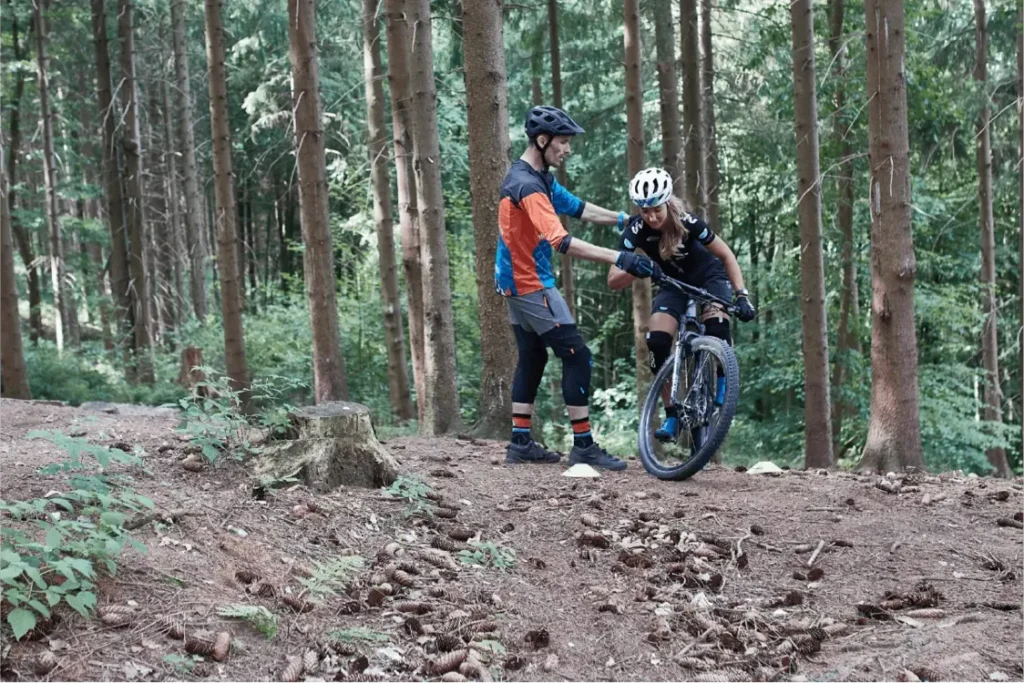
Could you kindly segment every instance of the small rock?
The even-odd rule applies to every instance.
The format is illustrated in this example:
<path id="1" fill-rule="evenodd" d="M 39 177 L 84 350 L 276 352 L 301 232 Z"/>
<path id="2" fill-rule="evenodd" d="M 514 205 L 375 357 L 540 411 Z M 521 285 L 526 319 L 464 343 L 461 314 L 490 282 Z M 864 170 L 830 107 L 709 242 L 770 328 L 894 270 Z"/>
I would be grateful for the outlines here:
<path id="1" fill-rule="evenodd" d="M 989 679 L 993 681 L 1007 681 L 1010 679 L 1009 675 L 1001 671 L 995 671 L 990 673 Z"/>
<path id="2" fill-rule="evenodd" d="M 547 672 L 551 672 L 555 670 L 559 665 L 559 657 L 553 653 L 548 655 L 543 664 L 543 669 Z"/>

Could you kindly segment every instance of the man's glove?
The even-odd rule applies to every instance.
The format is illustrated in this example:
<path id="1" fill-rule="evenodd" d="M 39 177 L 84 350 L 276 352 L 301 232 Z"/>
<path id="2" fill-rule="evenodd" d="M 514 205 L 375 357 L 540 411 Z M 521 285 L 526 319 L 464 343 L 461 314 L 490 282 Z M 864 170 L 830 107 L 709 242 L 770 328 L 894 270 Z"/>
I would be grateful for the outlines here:
<path id="1" fill-rule="evenodd" d="M 750 301 L 747 290 L 743 289 L 738 291 L 735 300 L 738 309 L 737 316 L 741 321 L 746 322 L 753 320 L 756 315 L 756 309 Z"/>
<path id="2" fill-rule="evenodd" d="M 639 255 L 635 253 L 626 251 L 621 251 L 615 265 L 619 268 L 633 276 L 640 278 L 652 278 L 657 281 L 663 277 L 662 271 L 659 265 L 646 256 Z"/>

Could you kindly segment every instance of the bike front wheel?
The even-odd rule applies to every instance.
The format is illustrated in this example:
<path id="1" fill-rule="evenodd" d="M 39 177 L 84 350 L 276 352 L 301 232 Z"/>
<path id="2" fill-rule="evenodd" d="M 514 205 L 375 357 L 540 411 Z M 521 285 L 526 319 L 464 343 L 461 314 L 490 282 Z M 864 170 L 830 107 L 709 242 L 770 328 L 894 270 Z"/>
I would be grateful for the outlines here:
<path id="1" fill-rule="evenodd" d="M 661 441 L 654 435 L 662 425 L 664 413 L 662 402 L 663 391 L 671 388 L 675 365 L 670 358 L 655 376 L 641 411 L 638 444 L 641 460 L 648 473 L 663 480 L 684 480 L 702 470 L 724 442 L 737 408 L 739 389 L 739 367 L 733 349 L 723 341 L 714 337 L 700 336 L 690 341 L 690 352 L 680 361 L 678 391 L 674 399 L 679 415 L 680 430 L 677 440 Z M 724 379 L 724 397 L 719 394 L 719 377 Z"/>

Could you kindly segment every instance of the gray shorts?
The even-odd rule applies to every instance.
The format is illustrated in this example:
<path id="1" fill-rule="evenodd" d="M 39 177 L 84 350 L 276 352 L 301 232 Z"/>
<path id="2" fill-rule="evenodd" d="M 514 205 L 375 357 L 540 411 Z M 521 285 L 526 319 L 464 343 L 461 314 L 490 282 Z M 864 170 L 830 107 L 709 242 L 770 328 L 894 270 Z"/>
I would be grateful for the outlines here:
<path id="1" fill-rule="evenodd" d="M 567 304 L 558 290 L 554 288 L 549 288 L 520 296 L 506 297 L 510 322 L 514 325 L 519 325 L 527 331 L 542 335 L 561 325 L 571 325 L 576 324 Z"/>

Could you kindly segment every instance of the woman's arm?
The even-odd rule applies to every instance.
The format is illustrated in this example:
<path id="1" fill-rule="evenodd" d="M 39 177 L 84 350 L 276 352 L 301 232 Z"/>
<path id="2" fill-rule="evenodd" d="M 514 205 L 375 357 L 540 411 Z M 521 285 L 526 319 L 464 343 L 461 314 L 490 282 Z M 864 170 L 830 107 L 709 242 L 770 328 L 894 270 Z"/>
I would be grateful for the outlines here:
<path id="1" fill-rule="evenodd" d="M 707 249 L 715 256 L 721 260 L 731 283 L 736 291 L 745 289 L 744 279 L 738 262 L 731 248 L 720 237 L 716 237 L 711 243 L 707 245 Z"/>

